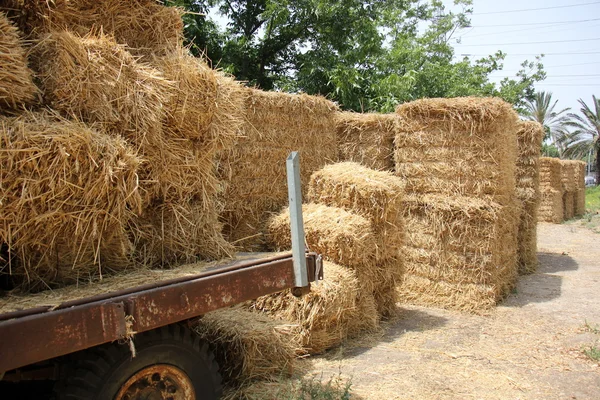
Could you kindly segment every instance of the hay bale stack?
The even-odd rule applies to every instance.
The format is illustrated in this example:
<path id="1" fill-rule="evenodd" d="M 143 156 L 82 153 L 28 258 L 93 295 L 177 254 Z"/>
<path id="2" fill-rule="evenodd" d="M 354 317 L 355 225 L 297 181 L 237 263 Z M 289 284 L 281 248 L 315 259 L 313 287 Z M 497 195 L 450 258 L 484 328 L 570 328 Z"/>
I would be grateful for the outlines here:
<path id="1" fill-rule="evenodd" d="M 0 12 L 0 112 L 4 113 L 17 111 L 34 102 L 38 91 L 33 82 L 33 76 L 32 72 L 29 68 L 25 50 L 18 30 L 8 19 L 4 13 Z"/>
<path id="2" fill-rule="evenodd" d="M 343 209 L 362 216 L 370 222 L 376 240 L 375 255 L 376 266 L 375 275 L 371 278 L 374 285 L 373 292 L 379 313 L 384 317 L 390 317 L 396 309 L 397 295 L 395 288 L 400 281 L 403 273 L 403 263 L 402 248 L 404 244 L 404 224 L 402 216 L 402 206 L 403 186 L 401 181 L 390 172 L 376 171 L 352 162 L 345 162 L 326 166 L 313 174 L 310 181 L 308 197 L 309 201 Z"/>
<path id="3" fill-rule="evenodd" d="M 334 116 L 338 106 L 322 97 L 269 92 L 252 89 L 247 89 L 248 96 L 246 100 L 246 123 L 243 129 L 243 136 L 232 150 L 226 154 L 221 162 L 229 172 L 228 190 L 225 196 L 226 202 L 223 218 L 226 223 L 225 232 L 229 239 L 244 249 L 257 250 L 264 248 L 264 238 L 265 224 L 269 213 L 278 212 L 288 203 L 286 172 L 286 159 L 291 151 L 298 151 L 300 155 L 301 179 L 304 186 L 308 183 L 311 173 L 337 158 Z"/>
<path id="4" fill-rule="evenodd" d="M 310 293 L 300 298 L 295 297 L 288 291 L 277 294 L 262 297 L 253 302 L 250 308 L 256 312 L 265 313 L 278 319 L 299 325 L 302 345 L 306 352 L 313 354 L 321 353 L 342 343 L 346 338 L 355 336 L 361 333 L 376 330 L 378 325 L 377 311 L 372 297 L 361 293 L 360 286 L 353 270 L 328 262 L 324 262 L 325 279 L 312 286 Z"/>
<path id="5" fill-rule="evenodd" d="M 25 25 L 25 29 L 35 37 L 39 37 L 50 31 L 67 29 L 79 36 L 102 33 L 114 37 L 117 43 L 125 45 L 137 56 L 164 55 L 175 49 L 183 43 L 183 29 L 182 12 L 180 8 L 163 6 L 155 0 L 132 0 L 125 2 L 118 0 L 54 0 L 50 2 L 18 1 L 13 1 L 27 18 L 22 18 Z"/>
<path id="6" fill-rule="evenodd" d="M 502 204 L 514 203 L 515 165 L 517 146 L 515 135 L 518 116 L 509 104 L 497 98 L 457 98 L 455 99 L 425 99 L 400 105 L 396 110 L 400 117 L 395 144 L 396 174 L 406 180 L 406 192 L 411 193 L 436 193 L 451 196 L 490 196 Z"/>
<path id="7" fill-rule="evenodd" d="M 575 179 L 577 183 L 577 188 L 575 198 L 575 216 L 579 217 L 584 215 L 586 211 L 585 208 L 585 179 L 587 163 L 583 161 L 579 161 L 576 168 L 576 174 Z"/>
<path id="8" fill-rule="evenodd" d="M 231 145 L 238 135 L 234 124 L 230 127 L 218 127 L 223 118 L 215 121 L 216 101 L 222 98 L 217 94 L 219 78 L 199 60 L 193 59 L 180 50 L 161 58 L 154 58 L 155 63 L 171 79 L 166 79 L 160 71 L 139 62 L 123 47 L 107 36 L 80 38 L 69 32 L 50 32 L 35 48 L 37 63 L 48 103 L 67 116 L 79 118 L 112 135 L 124 137 L 145 161 L 140 169 L 140 184 L 145 213 L 132 226 L 134 241 L 139 247 L 138 256 L 141 262 L 153 265 L 168 265 L 177 260 L 192 260 L 197 256 L 212 258 L 233 253 L 222 237 L 218 216 L 221 209 L 218 197 L 223 189 L 214 162 L 218 151 Z"/>
<path id="9" fill-rule="evenodd" d="M 337 139 L 339 148 L 339 160 L 356 162 L 367 167 L 377 170 L 394 171 L 394 147 L 395 125 L 397 116 L 393 114 L 362 114 L 350 112 L 341 112 L 336 114 Z"/>
<path id="10" fill-rule="evenodd" d="M 518 257 L 519 273 L 524 274 L 533 273 L 537 268 L 538 263 L 537 256 L 537 228 L 538 210 L 541 198 L 540 192 L 539 169 L 540 148 L 544 133 L 542 125 L 532 121 L 519 121 L 517 134 L 518 146 L 518 154 L 516 170 L 516 189 L 517 197 L 521 204 L 521 213 L 517 239 L 518 247 Z"/>
<path id="11" fill-rule="evenodd" d="M 406 180 L 405 216 L 407 237 L 406 258 L 406 273 L 401 288 L 401 298 L 412 303 L 468 310 L 490 307 L 503 297 L 515 283 L 517 275 L 517 234 L 519 207 L 515 192 L 515 179 L 517 155 L 517 115 L 509 104 L 494 98 L 460 98 L 456 99 L 425 99 L 401 105 L 397 109 L 399 119 L 395 145 L 396 174 Z"/>
<path id="12" fill-rule="evenodd" d="M 17 119 L 2 119 L 0 127 L 0 196 L 3 206 L 0 216 L 0 242 L 8 246 L 11 259 L 7 272 L 20 277 L 36 289 L 55 284 L 86 280 L 110 271 L 120 270 L 128 266 L 132 250 L 126 227 L 141 207 L 137 176 L 140 160 L 124 140 L 99 133 L 78 122 L 72 122 L 43 114 L 27 114 Z"/>
<path id="13" fill-rule="evenodd" d="M 441 306 L 455 309 L 468 310 L 487 308 L 506 295 L 516 280 L 516 231 L 518 214 L 497 203 L 470 197 L 458 197 L 451 198 L 441 195 L 410 195 L 405 198 L 406 239 L 405 262 L 406 276 L 400 288 L 403 299 L 420 304 Z M 452 294 L 450 288 L 454 288 L 457 292 Z M 419 288 L 419 282 L 426 285 Z M 461 289 L 461 285 L 465 285 L 465 289 Z M 470 289 L 479 288 L 474 292 Z"/>
<path id="14" fill-rule="evenodd" d="M 539 219 L 546 222 L 557 223 L 561 223 L 564 219 L 563 197 L 561 161 L 556 158 L 540 157 L 540 182 L 541 200 L 539 210 Z"/>
<path id="15" fill-rule="evenodd" d="M 297 326 L 273 319 L 266 315 L 258 314 L 238 306 L 233 308 L 218 310 L 204 315 L 194 329 L 204 341 L 212 347 L 223 377 L 228 382 L 240 383 L 259 379 L 280 378 L 286 375 L 290 376 L 293 372 L 297 355 L 302 352 Z"/>

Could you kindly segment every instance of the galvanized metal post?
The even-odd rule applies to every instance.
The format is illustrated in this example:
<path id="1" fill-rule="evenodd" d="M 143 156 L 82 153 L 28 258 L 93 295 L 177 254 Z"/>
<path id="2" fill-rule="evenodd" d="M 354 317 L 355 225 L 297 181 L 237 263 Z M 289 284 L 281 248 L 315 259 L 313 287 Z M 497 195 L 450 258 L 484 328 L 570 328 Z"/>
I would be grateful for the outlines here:
<path id="1" fill-rule="evenodd" d="M 289 201 L 290 221 L 292 244 L 292 250 L 295 279 L 295 284 L 297 288 L 301 288 L 309 286 L 306 264 L 304 227 L 303 223 L 302 208 L 302 199 L 300 173 L 300 165 L 298 152 L 291 152 L 286 161 Z"/>

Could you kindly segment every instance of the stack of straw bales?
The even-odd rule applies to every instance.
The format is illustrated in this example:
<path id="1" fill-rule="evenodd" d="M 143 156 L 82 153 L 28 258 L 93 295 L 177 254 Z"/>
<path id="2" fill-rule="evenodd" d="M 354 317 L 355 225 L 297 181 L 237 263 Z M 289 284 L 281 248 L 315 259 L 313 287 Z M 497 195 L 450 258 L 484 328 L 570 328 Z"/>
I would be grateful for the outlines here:
<path id="1" fill-rule="evenodd" d="M 7 244 L 19 262 L 10 261 L 8 272 L 34 283 L 68 283 L 127 267 L 131 246 L 126 228 L 141 207 L 141 199 L 137 187 L 137 171 L 140 161 L 135 152 L 122 138 L 106 135 L 91 129 L 82 123 L 69 121 L 52 116 L 29 113 L 21 117 L 1 120 L 0 129 L 0 196 L 3 208 L 0 214 L 0 242 Z"/>
<path id="2" fill-rule="evenodd" d="M 4 114 L 24 109 L 27 105 L 31 104 L 35 101 L 37 93 L 37 89 L 33 82 L 33 73 L 28 67 L 26 54 L 19 31 L 8 19 L 4 13 L 0 12 L 0 113 Z"/>
<path id="3" fill-rule="evenodd" d="M 264 232 L 269 213 L 278 212 L 287 205 L 288 199 L 286 172 L 286 159 L 291 151 L 298 151 L 300 156 L 301 181 L 306 186 L 312 172 L 335 160 L 337 156 L 334 116 L 338 106 L 322 97 L 269 92 L 252 89 L 247 89 L 246 110 L 247 121 L 244 126 L 242 137 L 232 151 L 225 153 L 222 162 L 226 174 L 229 179 L 224 213 L 225 231 L 230 241 L 248 250 L 258 250 L 264 248 Z"/>
<path id="4" fill-rule="evenodd" d="M 251 307 L 255 312 L 264 313 L 281 320 L 298 325 L 300 329 L 301 344 L 304 350 L 311 354 L 317 354 L 342 343 L 346 338 L 355 336 L 361 332 L 376 330 L 378 321 L 376 308 L 372 296 L 364 296 L 361 292 L 360 285 L 353 270 L 325 261 L 324 268 L 326 272 L 325 279 L 312 286 L 310 293 L 300 298 L 293 296 L 290 291 L 261 297 L 252 303 Z"/>
<path id="5" fill-rule="evenodd" d="M 95 35 L 103 33 L 114 38 L 117 43 L 124 45 L 136 56 L 166 55 L 183 43 L 183 22 L 181 18 L 182 10 L 175 7 L 165 7 L 155 0 L 132 0 L 125 2 L 118 0 L 60 0 L 46 1 L 24 0 L 8 0 L 11 4 L 7 7 L 12 9 L 23 30 L 35 38 L 44 35 L 50 31 L 69 30 L 79 36 Z"/>
<path id="6" fill-rule="evenodd" d="M 286 323 L 255 313 L 239 306 L 233 308 L 218 310 L 204 315 L 194 329 L 205 342 L 209 343 L 221 368 L 220 372 L 225 380 L 230 383 L 241 383 L 261 379 L 276 379 L 291 375 L 294 371 L 297 356 L 303 352 L 300 342 L 297 325 Z"/>
<path id="7" fill-rule="evenodd" d="M 565 160 L 561 160 L 561 177 L 563 197 L 563 215 L 564 220 L 568 220 L 574 218 L 575 214 L 575 210 L 577 191 L 579 187 L 577 180 L 579 165 L 580 161 Z"/>
<path id="8" fill-rule="evenodd" d="M 363 114 L 348 112 L 341 112 L 336 114 L 336 127 L 340 161 L 353 161 L 373 169 L 390 171 L 394 170 L 394 143 L 396 114 Z"/>
<path id="9" fill-rule="evenodd" d="M 577 187 L 576 191 L 575 202 L 575 216 L 582 216 L 586 213 L 585 206 L 586 203 L 585 198 L 585 179 L 587 162 L 579 161 L 576 168 L 575 179 Z"/>
<path id="10" fill-rule="evenodd" d="M 540 157 L 540 183 L 541 201 L 539 211 L 539 220 L 554 223 L 561 223 L 564 219 L 563 195 L 562 180 L 562 170 L 561 162 L 558 158 Z"/>
<path id="11" fill-rule="evenodd" d="M 201 258 L 218 258 L 232 253 L 233 248 L 222 236 L 219 219 L 224 185 L 216 159 L 231 148 L 237 139 L 242 122 L 245 90 L 232 79 L 212 70 L 201 60 L 192 57 L 181 47 L 182 25 L 180 10 L 162 6 L 152 0 L 121 2 L 112 0 L 37 2 L 14 0 L 11 13 L 33 37 L 31 66 L 39 78 L 44 105 L 61 116 L 41 114 L 2 121 L 15 154 L 32 152 L 34 143 L 12 138 L 15 131 L 36 138 L 41 161 L 49 177 L 59 178 L 70 161 L 75 171 L 88 166 L 76 156 L 62 160 L 61 155 L 72 145 L 76 154 L 88 154 L 86 163 L 107 159 L 96 171 L 89 167 L 89 189 L 98 193 L 98 204 L 106 202 L 111 221 L 96 216 L 99 208 L 88 193 L 71 195 L 73 212 L 63 218 L 64 229 L 46 230 L 54 233 L 42 243 L 24 229 L 40 229 L 43 220 L 56 208 L 56 218 L 63 214 L 59 201 L 68 191 L 61 189 L 63 180 L 37 190 L 50 209 L 33 207 L 27 217 L 32 221 L 19 230 L 9 228 L 1 239 L 9 249 L 10 267 L 25 268 L 23 274 L 33 281 L 39 279 L 58 284 L 71 282 L 77 276 L 94 275 L 81 265 L 88 263 L 100 275 L 104 272 L 142 264 L 146 266 L 172 265 Z M 7 80 L 13 93 L 21 93 L 24 97 L 6 99 L 12 108 L 29 103 L 35 92 L 23 50 L 15 47 L 6 55 L 12 64 L 0 73 L 9 72 L 15 79 Z M 69 146 L 42 139 L 56 131 L 65 137 L 64 131 L 74 132 Z M 94 173 L 104 174 L 107 187 L 113 184 L 113 201 L 104 198 Z M 3 152 L 2 164 L 10 168 L 19 168 L 9 152 Z M 88 235 L 87 241 L 79 240 L 77 253 L 71 245 L 71 235 Z M 20 44 L 13 27 L 5 30 L 13 47 Z M 17 216 L 6 213 L 5 227 L 13 227 Z M 114 183 L 122 169 L 128 178 Z M 41 185 L 48 185 L 41 175 L 35 175 Z M 82 137 L 86 138 L 88 150 L 81 148 Z M 14 170 L 1 171 L 8 176 L 16 175 Z M 21 75 L 11 72 L 9 68 L 18 68 Z M 71 273 L 64 272 L 66 264 L 71 266 Z M 77 211 L 77 207 L 85 208 L 87 214 Z M 68 220 L 77 217 L 77 223 Z"/>
<path id="12" fill-rule="evenodd" d="M 401 288 L 403 299 L 414 303 L 470 310 L 490 307 L 503 297 L 514 284 L 517 276 L 517 233 L 519 209 L 515 195 L 515 168 L 517 156 L 517 116 L 510 105 L 498 99 L 474 98 L 427 99 L 401 105 L 397 109 L 400 119 L 395 142 L 396 174 L 406 180 L 405 214 L 407 238 L 406 259 L 406 273 Z"/>
<path id="13" fill-rule="evenodd" d="M 541 124 L 531 121 L 519 121 L 517 136 L 518 144 L 518 154 L 516 172 L 516 189 L 517 197 L 521 204 L 521 212 L 518 236 L 518 253 L 519 273 L 524 274 L 535 272 L 538 264 L 537 255 L 537 218 L 540 201 L 539 161 L 541 144 L 544 132 Z"/>
<path id="14" fill-rule="evenodd" d="M 353 266 L 360 272 L 359 279 L 366 285 L 371 286 L 379 314 L 388 318 L 396 309 L 397 295 L 396 286 L 400 282 L 403 272 L 403 261 L 402 248 L 404 244 L 404 224 L 402 216 L 403 183 L 391 173 L 373 170 L 352 162 L 344 162 L 327 166 L 312 175 L 309 187 L 308 200 L 314 203 L 340 208 L 363 217 L 370 225 L 374 239 L 374 254 L 360 253 L 369 258 L 362 260 L 357 256 L 354 262 L 349 262 L 347 266 Z M 352 235 L 363 235 L 369 231 L 362 227 Z M 336 229 L 335 219 L 331 224 L 332 229 Z"/>

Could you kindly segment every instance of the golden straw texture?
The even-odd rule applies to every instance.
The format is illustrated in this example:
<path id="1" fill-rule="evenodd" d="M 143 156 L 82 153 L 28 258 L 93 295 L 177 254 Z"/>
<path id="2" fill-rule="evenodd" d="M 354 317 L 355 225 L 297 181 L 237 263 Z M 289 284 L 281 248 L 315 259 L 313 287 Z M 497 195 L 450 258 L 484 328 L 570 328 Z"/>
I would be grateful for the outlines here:
<path id="1" fill-rule="evenodd" d="M 128 267 L 132 248 L 125 228 L 142 206 L 138 188 L 137 172 L 140 161 L 123 139 L 109 136 L 93 131 L 82 123 L 66 121 L 50 115 L 40 114 L 26 114 L 23 118 L 1 120 L 0 171 L 0 196 L 2 207 L 0 226 L 0 242 L 8 246 L 10 258 L 7 272 L 21 278 L 35 290 L 58 283 L 76 282 Z"/>
<path id="2" fill-rule="evenodd" d="M 0 112 L 5 113 L 10 111 L 21 110 L 27 105 L 31 104 L 35 101 L 37 93 L 37 89 L 33 82 L 32 76 L 32 72 L 29 68 L 25 50 L 18 30 L 8 19 L 4 13 L 0 12 Z"/>
<path id="3" fill-rule="evenodd" d="M 539 209 L 539 220 L 554 223 L 561 223 L 564 219 L 563 196 L 561 162 L 558 158 L 540 157 L 540 183 L 541 201 Z"/>
<path id="4" fill-rule="evenodd" d="M 220 367 L 220 372 L 226 381 L 239 383 L 258 379 L 275 379 L 290 375 L 294 372 L 295 362 L 298 354 L 302 352 L 298 326 L 278 320 L 273 319 L 267 315 L 258 314 L 238 306 L 233 308 L 217 310 L 204 315 L 194 329 L 201 339 L 207 342 L 213 350 Z"/>
<path id="5" fill-rule="evenodd" d="M 336 127 L 340 161 L 353 161 L 370 168 L 377 170 L 394 171 L 394 144 L 395 128 L 397 116 L 393 114 L 364 114 L 348 112 L 338 112 L 336 116 Z"/>
<path id="6" fill-rule="evenodd" d="M 286 172 L 286 159 L 291 151 L 298 151 L 300 156 L 301 181 L 306 185 L 312 172 L 331 162 L 337 158 L 334 116 L 337 106 L 324 98 L 315 96 L 289 94 L 247 89 L 248 96 L 246 100 L 246 122 L 243 129 L 243 135 L 231 152 L 223 153 L 223 159 L 220 163 L 229 177 L 224 216 L 226 224 L 225 231 L 230 241 L 245 249 L 256 250 L 264 247 L 264 238 L 265 224 L 269 213 L 278 212 L 288 203 Z"/>

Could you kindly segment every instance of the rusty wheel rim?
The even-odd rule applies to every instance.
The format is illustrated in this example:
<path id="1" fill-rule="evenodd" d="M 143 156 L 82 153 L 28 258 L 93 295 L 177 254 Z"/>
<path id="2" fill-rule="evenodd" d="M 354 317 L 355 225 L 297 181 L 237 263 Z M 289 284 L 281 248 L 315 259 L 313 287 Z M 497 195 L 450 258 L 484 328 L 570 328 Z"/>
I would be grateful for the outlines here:
<path id="1" fill-rule="evenodd" d="M 196 398 L 194 387 L 188 375 L 178 368 L 174 366 L 165 364 L 152 365 L 141 370 L 129 378 L 115 397 L 114 400 L 195 400 Z"/>

